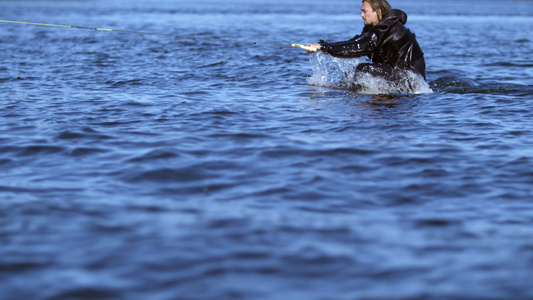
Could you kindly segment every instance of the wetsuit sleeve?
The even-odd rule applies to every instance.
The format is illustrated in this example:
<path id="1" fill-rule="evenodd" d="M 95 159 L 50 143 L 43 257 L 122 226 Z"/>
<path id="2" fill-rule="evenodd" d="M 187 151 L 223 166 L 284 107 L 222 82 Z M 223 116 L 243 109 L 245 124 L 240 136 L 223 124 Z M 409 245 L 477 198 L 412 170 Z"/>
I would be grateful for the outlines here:
<path id="1" fill-rule="evenodd" d="M 388 29 L 388 25 L 377 25 L 365 34 L 359 35 L 350 40 L 343 42 L 330 43 L 324 42 L 321 43 L 321 51 L 325 52 L 337 57 L 358 57 L 362 56 L 369 55 L 374 52 L 380 43 L 385 33 Z"/>

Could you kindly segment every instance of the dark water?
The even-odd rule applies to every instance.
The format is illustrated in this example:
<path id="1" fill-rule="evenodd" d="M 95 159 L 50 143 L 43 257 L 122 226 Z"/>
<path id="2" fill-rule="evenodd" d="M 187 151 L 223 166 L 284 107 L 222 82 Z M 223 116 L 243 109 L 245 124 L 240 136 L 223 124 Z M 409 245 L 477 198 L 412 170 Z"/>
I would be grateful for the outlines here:
<path id="1" fill-rule="evenodd" d="M 321 54 L 309 56 L 301 49 L 233 42 L 0 23 L 0 299 L 533 299 L 533 35 L 533 1 L 392 1 L 391 4 L 409 13 L 408 25 L 416 34 L 426 55 L 428 80 L 409 93 L 381 90 L 383 83 L 367 81 L 374 88 L 369 95 L 337 88 L 336 76 L 360 61 L 336 60 Z M 0 1 L 0 19 L 154 32 L 288 44 L 347 39 L 360 32 L 359 1 L 242 0 L 118 1 Z"/>

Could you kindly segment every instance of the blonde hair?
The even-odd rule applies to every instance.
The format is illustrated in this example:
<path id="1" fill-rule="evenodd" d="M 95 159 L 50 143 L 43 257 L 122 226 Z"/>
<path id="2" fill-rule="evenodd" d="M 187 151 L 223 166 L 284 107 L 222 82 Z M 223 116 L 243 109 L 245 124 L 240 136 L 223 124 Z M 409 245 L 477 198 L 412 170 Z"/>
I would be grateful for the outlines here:
<path id="1" fill-rule="evenodd" d="M 364 0 L 361 2 L 367 2 L 371 6 L 374 11 L 378 13 L 378 19 L 381 20 L 387 15 L 391 7 L 387 0 Z"/>

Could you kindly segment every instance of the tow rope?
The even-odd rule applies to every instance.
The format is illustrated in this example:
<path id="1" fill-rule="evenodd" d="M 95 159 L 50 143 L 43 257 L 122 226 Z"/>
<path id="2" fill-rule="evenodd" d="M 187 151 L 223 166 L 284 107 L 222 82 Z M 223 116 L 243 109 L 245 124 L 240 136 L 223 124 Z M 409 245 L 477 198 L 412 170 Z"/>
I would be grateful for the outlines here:
<path id="1" fill-rule="evenodd" d="M 210 37 L 206 37 L 185 35 L 162 33 L 146 32 L 138 31 L 124 30 L 93 27 L 88 27 L 67 25 L 63 25 L 42 23 L 26 22 L 18 21 L 0 20 L 0 22 L 5 23 L 20 24 L 31 25 L 44 26 L 66 28 L 72 28 L 81 29 L 113 32 L 130 33 L 136 34 L 155 35 L 176 37 L 194 39 L 201 39 L 223 41 L 252 44 L 269 45 L 285 47 L 298 47 L 310 51 L 316 51 L 316 48 L 309 47 L 299 44 L 286 44 L 265 42 L 261 42 L 231 39 Z"/>

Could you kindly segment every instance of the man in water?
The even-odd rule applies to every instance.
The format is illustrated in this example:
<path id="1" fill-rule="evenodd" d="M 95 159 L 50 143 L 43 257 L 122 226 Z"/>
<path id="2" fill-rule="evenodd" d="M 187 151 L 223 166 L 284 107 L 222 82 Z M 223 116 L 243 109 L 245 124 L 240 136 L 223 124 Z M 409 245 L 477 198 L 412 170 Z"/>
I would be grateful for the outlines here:
<path id="1" fill-rule="evenodd" d="M 403 25 L 408 21 L 406 13 L 397 9 L 391 9 L 389 3 L 385 0 L 362 0 L 361 15 L 365 25 L 361 34 L 347 41 L 332 43 L 324 42 L 307 44 L 306 46 L 312 47 L 336 57 L 353 57 L 368 56 L 374 64 L 364 63 L 359 65 L 356 71 L 368 73 L 391 80 L 398 80 L 398 70 L 411 70 L 426 78 L 424 56 L 414 34 Z"/>

